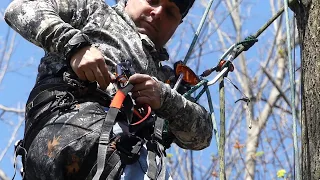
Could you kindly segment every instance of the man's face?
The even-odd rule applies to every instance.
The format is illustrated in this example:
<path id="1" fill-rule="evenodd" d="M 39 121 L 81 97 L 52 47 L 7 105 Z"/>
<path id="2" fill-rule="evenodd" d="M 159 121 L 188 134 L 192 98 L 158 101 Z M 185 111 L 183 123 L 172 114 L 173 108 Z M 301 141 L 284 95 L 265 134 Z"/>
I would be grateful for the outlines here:
<path id="1" fill-rule="evenodd" d="M 125 8 L 125 12 L 130 16 L 136 25 L 139 32 L 146 35 L 155 43 L 156 47 L 163 47 L 165 44 L 171 37 L 180 23 L 182 18 L 179 9 L 176 4 L 168 0 L 128 0 L 127 4 Z"/>

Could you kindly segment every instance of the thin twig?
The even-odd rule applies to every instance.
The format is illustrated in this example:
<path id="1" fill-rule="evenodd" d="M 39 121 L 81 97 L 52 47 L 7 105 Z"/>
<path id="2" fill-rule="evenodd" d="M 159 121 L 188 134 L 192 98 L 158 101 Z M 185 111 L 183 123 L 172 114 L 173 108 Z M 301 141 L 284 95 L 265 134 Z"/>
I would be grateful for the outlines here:
<path id="1" fill-rule="evenodd" d="M 23 123 L 24 122 L 24 118 L 23 118 L 19 116 L 17 117 L 19 117 L 19 121 L 12 133 L 11 137 L 7 145 L 0 155 L 0 162 L 1 162 L 6 153 L 11 146 L 16 137 L 16 135 L 19 129 Z"/>

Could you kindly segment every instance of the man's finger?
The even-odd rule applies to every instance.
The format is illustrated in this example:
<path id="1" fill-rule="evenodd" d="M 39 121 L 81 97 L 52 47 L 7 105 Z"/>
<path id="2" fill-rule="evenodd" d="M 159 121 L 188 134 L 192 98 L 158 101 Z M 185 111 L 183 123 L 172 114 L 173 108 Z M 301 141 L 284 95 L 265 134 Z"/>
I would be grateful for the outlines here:
<path id="1" fill-rule="evenodd" d="M 137 91 L 132 92 L 132 97 L 133 99 L 137 99 L 137 98 L 145 96 L 144 93 L 144 91 L 139 90 Z"/>
<path id="2" fill-rule="evenodd" d="M 132 84 L 138 84 L 146 81 L 151 79 L 152 78 L 148 75 L 144 74 L 139 74 L 137 73 L 133 75 L 129 78 L 129 82 Z"/>
<path id="3" fill-rule="evenodd" d="M 141 106 L 145 104 L 149 105 L 151 108 L 155 110 L 160 108 L 160 104 L 155 101 L 154 100 L 153 98 L 142 96 L 143 97 L 138 97 L 135 99 L 135 103 L 139 106 Z"/>
<path id="4" fill-rule="evenodd" d="M 138 105 L 141 105 L 146 104 L 150 105 L 150 99 L 147 97 L 138 97 L 135 99 L 135 103 Z"/>
<path id="5" fill-rule="evenodd" d="M 146 81 L 142 81 L 144 82 L 134 84 L 134 86 L 131 91 L 134 92 L 143 90 L 147 89 Z"/>
<path id="6" fill-rule="evenodd" d="M 109 76 L 110 78 L 110 82 L 114 83 L 116 80 L 116 76 L 115 75 L 108 71 Z"/>
<path id="7" fill-rule="evenodd" d="M 108 71 L 108 68 L 104 60 L 102 61 L 100 61 L 98 65 L 100 71 L 104 79 L 104 81 L 106 85 L 106 87 L 108 86 L 111 80 L 110 75 Z"/>
<path id="8" fill-rule="evenodd" d="M 95 78 L 95 79 L 98 83 L 101 88 L 102 89 L 106 89 L 106 88 L 108 84 L 107 84 L 103 75 L 98 67 L 97 66 L 95 70 L 93 70 Z"/>
<path id="9" fill-rule="evenodd" d="M 94 74 L 91 69 L 89 69 L 85 71 L 86 80 L 87 80 L 91 82 L 95 81 L 96 80 Z"/>
<path id="10" fill-rule="evenodd" d="M 80 80 L 85 80 L 83 81 L 87 80 L 85 73 L 83 71 L 77 70 L 79 71 L 75 72 L 77 76 L 78 76 Z"/>

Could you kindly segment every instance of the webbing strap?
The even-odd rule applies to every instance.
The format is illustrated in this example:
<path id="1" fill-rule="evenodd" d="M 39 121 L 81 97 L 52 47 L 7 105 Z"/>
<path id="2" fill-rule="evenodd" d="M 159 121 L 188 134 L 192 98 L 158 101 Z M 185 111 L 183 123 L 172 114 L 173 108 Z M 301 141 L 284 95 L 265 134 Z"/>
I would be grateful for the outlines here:
<path id="1" fill-rule="evenodd" d="M 148 152 L 147 159 L 148 157 L 149 166 L 148 164 L 147 175 L 148 177 L 153 180 L 156 179 L 157 175 L 157 171 L 156 156 L 155 152 L 149 150 Z"/>
<path id="2" fill-rule="evenodd" d="M 125 93 L 121 91 L 117 91 L 117 92 L 112 101 L 110 105 L 111 108 L 115 108 L 120 109 L 124 100 L 126 96 L 126 95 Z"/>
<path id="3" fill-rule="evenodd" d="M 117 171 L 118 171 L 117 165 L 120 163 L 121 164 L 119 155 L 118 155 L 116 151 L 114 151 L 109 158 L 107 162 L 107 163 L 104 173 L 103 171 L 104 176 L 106 176 L 112 179 L 114 179 L 114 175 L 115 176 Z M 111 174 L 112 171 L 114 171 L 116 172 Z"/>
<path id="4" fill-rule="evenodd" d="M 59 86 L 56 85 L 58 84 L 54 84 L 49 88 L 44 90 L 40 90 L 44 87 L 42 86 L 40 86 L 31 91 L 29 98 L 26 105 L 26 116 L 33 116 L 31 115 L 36 113 L 32 112 L 33 111 L 38 109 L 38 108 L 51 101 L 55 100 L 58 95 L 63 95 L 67 93 L 65 91 L 71 86 L 64 84 L 59 84 Z M 33 95 L 36 93 L 38 93 L 37 95 Z M 33 109 L 35 110 L 30 110 Z"/>
<path id="5" fill-rule="evenodd" d="M 102 173 L 104 172 L 105 166 L 105 162 L 107 153 L 107 149 L 109 140 L 109 136 L 114 123 L 116 117 L 119 111 L 119 109 L 115 108 L 110 108 L 107 113 L 107 116 L 102 126 L 102 131 L 99 140 L 98 152 L 97 159 L 97 171 L 93 179 L 94 180 L 99 180 L 104 177 L 102 177 Z"/>
<path id="6" fill-rule="evenodd" d="M 147 175 L 149 178 L 153 180 L 158 179 L 165 179 L 166 171 L 166 165 L 164 156 L 166 156 L 163 154 L 164 150 L 164 146 L 160 143 L 156 141 L 152 141 L 151 143 L 150 140 L 147 144 L 148 151 L 148 155 L 147 156 L 149 164 L 148 163 Z M 156 161 L 156 157 L 157 153 L 160 157 L 160 167 L 158 168 L 158 166 Z"/>
<path id="7" fill-rule="evenodd" d="M 166 175 L 166 164 L 165 160 L 167 160 L 163 157 L 165 156 L 163 152 L 164 152 L 164 147 L 161 143 L 157 142 L 160 153 L 161 161 L 161 170 L 158 175 L 157 179 L 164 180 Z"/>
<path id="8" fill-rule="evenodd" d="M 151 179 L 158 179 L 158 174 L 161 175 L 165 174 L 165 167 L 163 167 L 163 163 L 164 165 L 165 163 L 163 159 L 164 153 L 163 155 L 164 148 L 162 144 L 162 134 L 164 122 L 164 119 L 157 117 L 154 127 L 154 132 L 152 136 L 153 139 L 147 143 L 148 152 L 148 156 L 147 154 L 149 164 L 147 172 L 147 176 Z M 160 156 L 161 165 L 159 173 L 158 172 L 158 167 L 156 161 L 156 151 Z"/>
<path id="9" fill-rule="evenodd" d="M 155 122 L 154 131 L 154 135 L 157 139 L 158 140 L 162 141 L 162 135 L 164 123 L 164 119 L 157 117 L 156 121 Z"/>
<path id="10" fill-rule="evenodd" d="M 99 140 L 98 152 L 97 159 L 97 171 L 94 176 L 92 180 L 104 180 L 106 179 L 108 174 L 104 172 L 106 167 L 105 165 L 107 153 L 108 143 L 109 145 L 110 134 L 120 108 L 125 98 L 128 93 L 133 88 L 132 84 L 128 83 L 123 89 L 119 89 L 116 94 L 110 105 L 110 107 L 107 113 L 107 115 L 103 123 L 101 130 L 101 134 Z M 113 158 L 109 160 L 116 160 Z M 109 165 L 114 164 L 115 164 L 115 162 L 114 162 Z M 119 163 L 120 159 L 118 159 Z"/>
<path id="11" fill-rule="evenodd" d="M 107 180 L 115 180 L 117 175 L 119 174 L 118 170 L 120 169 L 122 164 L 121 161 L 118 161 L 117 163 L 112 170 L 107 178 Z"/>

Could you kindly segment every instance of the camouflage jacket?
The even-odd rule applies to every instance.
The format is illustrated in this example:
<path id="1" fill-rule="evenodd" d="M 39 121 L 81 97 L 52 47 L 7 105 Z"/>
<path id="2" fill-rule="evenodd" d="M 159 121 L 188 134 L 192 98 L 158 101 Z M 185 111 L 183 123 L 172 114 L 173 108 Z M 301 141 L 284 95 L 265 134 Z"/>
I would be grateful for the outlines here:
<path id="1" fill-rule="evenodd" d="M 153 43 L 146 35 L 137 32 L 135 24 L 131 19 L 124 11 L 124 2 L 120 1 L 116 6 L 111 7 L 101 0 L 92 0 L 88 1 L 82 0 L 14 0 L 6 10 L 5 17 L 6 22 L 15 30 L 26 39 L 45 50 L 45 55 L 41 60 L 38 70 L 37 82 L 45 77 L 56 74 L 60 70 L 68 64 L 67 55 L 80 44 L 85 41 L 101 50 L 105 57 L 108 67 L 112 70 L 115 64 L 128 59 L 132 60 L 134 69 L 139 73 L 144 73 L 155 77 L 161 81 L 165 81 L 167 75 L 160 70 L 160 62 L 169 59 L 167 51 L 163 48 L 158 51 Z M 212 122 L 209 113 L 201 106 L 188 100 L 172 89 L 166 83 L 159 82 L 162 90 L 161 99 L 161 108 L 156 111 L 157 115 L 168 120 L 170 130 L 176 137 L 175 141 L 180 147 L 188 149 L 202 149 L 209 146 L 212 136 Z"/>

